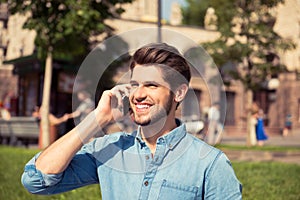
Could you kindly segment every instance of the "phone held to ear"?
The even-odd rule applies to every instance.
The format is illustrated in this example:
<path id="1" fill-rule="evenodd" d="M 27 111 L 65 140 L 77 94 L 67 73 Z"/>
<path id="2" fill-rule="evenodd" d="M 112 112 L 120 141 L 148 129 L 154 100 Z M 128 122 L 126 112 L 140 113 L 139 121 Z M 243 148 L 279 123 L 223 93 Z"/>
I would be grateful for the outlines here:
<path id="1" fill-rule="evenodd" d="M 122 97 L 123 109 L 123 115 L 125 115 L 129 112 L 130 108 L 129 96 L 128 98 L 128 96 L 124 96 Z"/>

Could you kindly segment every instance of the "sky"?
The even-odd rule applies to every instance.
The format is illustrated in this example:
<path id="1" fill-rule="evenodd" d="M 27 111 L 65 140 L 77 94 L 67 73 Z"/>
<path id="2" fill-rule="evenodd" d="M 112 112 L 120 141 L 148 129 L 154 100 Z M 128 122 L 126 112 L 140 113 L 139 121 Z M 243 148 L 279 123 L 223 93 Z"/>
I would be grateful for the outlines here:
<path id="1" fill-rule="evenodd" d="M 185 0 L 161 0 L 162 4 L 162 18 L 168 20 L 169 20 L 170 15 L 171 11 L 171 6 L 173 2 L 177 2 L 181 5 L 185 5 Z"/>

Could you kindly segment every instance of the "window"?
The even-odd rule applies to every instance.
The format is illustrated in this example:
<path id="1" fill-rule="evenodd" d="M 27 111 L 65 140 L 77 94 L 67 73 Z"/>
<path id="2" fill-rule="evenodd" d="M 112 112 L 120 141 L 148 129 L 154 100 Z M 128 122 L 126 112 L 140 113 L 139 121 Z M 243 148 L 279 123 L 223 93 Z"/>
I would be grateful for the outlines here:
<path id="1" fill-rule="evenodd" d="M 192 121 L 201 119 L 200 103 L 201 91 L 199 90 L 189 89 L 185 98 L 183 102 L 182 103 L 182 110 L 183 120 L 186 121 Z"/>

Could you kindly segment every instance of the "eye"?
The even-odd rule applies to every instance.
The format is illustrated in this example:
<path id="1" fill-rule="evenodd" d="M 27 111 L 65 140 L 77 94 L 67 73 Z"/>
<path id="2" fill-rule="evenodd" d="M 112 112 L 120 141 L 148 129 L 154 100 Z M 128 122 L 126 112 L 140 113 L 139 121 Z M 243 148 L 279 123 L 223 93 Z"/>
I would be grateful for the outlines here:
<path id="1" fill-rule="evenodd" d="M 136 82 L 131 82 L 130 84 L 132 88 L 135 88 L 139 86 L 140 85 Z"/>
<path id="2" fill-rule="evenodd" d="M 153 89 L 158 87 L 158 84 L 152 83 L 148 83 L 144 85 L 149 88 L 153 88 Z"/>

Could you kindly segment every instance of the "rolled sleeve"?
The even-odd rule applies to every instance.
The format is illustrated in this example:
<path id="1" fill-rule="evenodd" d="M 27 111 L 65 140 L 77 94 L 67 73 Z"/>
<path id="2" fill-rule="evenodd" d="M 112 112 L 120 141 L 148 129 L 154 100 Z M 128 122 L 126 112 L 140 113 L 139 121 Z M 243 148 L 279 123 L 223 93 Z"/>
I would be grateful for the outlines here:
<path id="1" fill-rule="evenodd" d="M 62 173 L 54 174 L 46 174 L 41 172 L 40 170 L 36 169 L 35 162 L 39 155 L 39 153 L 27 163 L 24 170 L 21 181 L 24 186 L 30 193 L 37 194 L 46 195 L 55 194 L 72 190 L 83 186 L 92 184 L 99 183 L 97 172 L 97 167 L 94 159 L 87 151 L 86 153 L 86 148 L 82 148 L 73 158 L 66 169 Z"/>
<path id="2" fill-rule="evenodd" d="M 25 166 L 24 171 L 22 175 L 21 181 L 23 185 L 30 193 L 37 194 L 50 194 L 53 192 L 48 190 L 51 188 L 49 187 L 55 185 L 62 179 L 62 174 L 64 173 L 54 174 L 45 174 L 40 171 L 41 170 L 36 169 L 35 162 L 38 157 L 40 153 L 39 153 L 30 160 Z"/>

